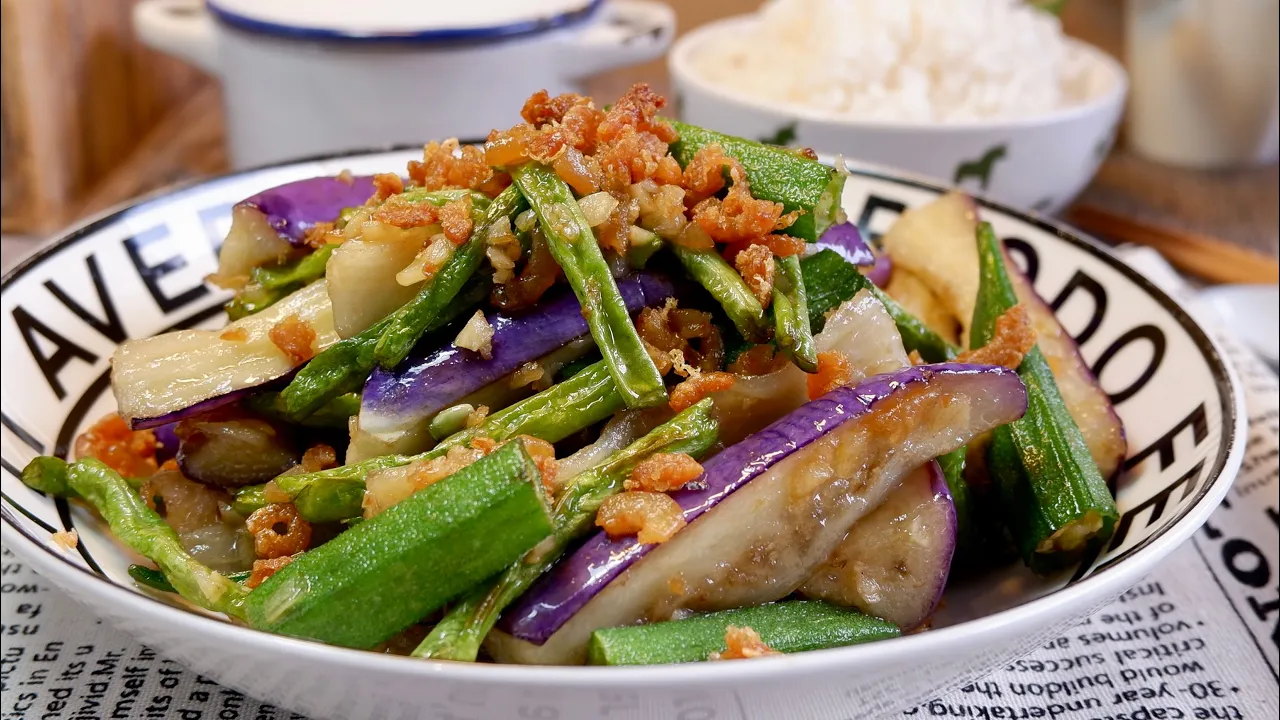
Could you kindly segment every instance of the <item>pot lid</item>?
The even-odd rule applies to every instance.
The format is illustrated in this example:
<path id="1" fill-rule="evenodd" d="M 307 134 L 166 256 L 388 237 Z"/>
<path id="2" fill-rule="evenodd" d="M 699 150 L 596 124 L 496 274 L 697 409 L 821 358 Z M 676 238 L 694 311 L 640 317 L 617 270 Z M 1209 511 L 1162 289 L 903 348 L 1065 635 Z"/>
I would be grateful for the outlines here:
<path id="1" fill-rule="evenodd" d="M 306 39 L 337 39 L 363 41 L 413 41 L 417 42 L 484 41 L 544 31 L 583 20 L 594 12 L 604 0 L 418 0 L 410 2 L 402 0 L 207 0 L 208 9 L 222 22 L 248 31 Z"/>

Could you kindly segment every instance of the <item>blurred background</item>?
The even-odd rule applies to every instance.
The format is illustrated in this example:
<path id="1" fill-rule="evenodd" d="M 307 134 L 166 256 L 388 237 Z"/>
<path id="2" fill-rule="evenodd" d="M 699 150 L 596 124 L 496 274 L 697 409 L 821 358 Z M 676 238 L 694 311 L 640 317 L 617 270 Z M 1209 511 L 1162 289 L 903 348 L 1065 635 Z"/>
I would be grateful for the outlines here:
<path id="1" fill-rule="evenodd" d="M 160 187 L 280 158 L 259 154 L 252 160 L 254 143 L 327 122 L 327 114 L 290 102 L 293 115 L 265 112 L 271 98 L 256 98 L 244 74 L 307 73 L 293 62 L 319 64 L 322 38 L 281 38 L 269 49 L 252 37 L 277 34 L 258 16 L 237 28 L 220 27 L 221 55 L 201 45 L 191 22 L 227 26 L 236 8 L 253 4 L 226 0 L 216 21 L 194 0 L 3 0 L 3 220 L 5 264 L 30 243 L 74 221 Z M 965 186 L 1027 208 L 1056 213 L 1097 234 L 1155 244 L 1185 267 L 1199 259 L 1203 275 L 1216 281 L 1274 282 L 1279 191 L 1275 161 L 1276 5 L 1272 0 L 1212 0 L 1155 0 L 1075 0 L 1046 3 L 1060 14 L 1065 34 L 1091 44 L 1127 67 L 1129 80 L 1116 97 L 1129 115 L 1117 131 L 1104 106 L 1094 114 L 1104 131 L 1086 152 L 1070 151 L 1072 168 L 1057 167 L 1050 148 L 1067 143 L 1067 122 L 1042 140 L 1045 160 L 1019 186 L 1078 173 L 1082 192 L 1069 186 L 1028 197 L 987 187 L 985 174 Z M 582 68 L 622 65 L 573 82 L 600 98 L 617 97 L 631 82 L 646 81 L 704 121 L 718 111 L 744 123 L 752 111 L 720 106 L 672 80 L 663 15 L 637 11 L 622 0 L 600 4 L 581 0 L 583 24 L 611 24 L 621 40 L 595 27 L 588 43 L 613 54 L 604 60 L 585 59 Z M 778 122 L 780 138 L 937 177 L 947 182 L 967 179 L 959 165 L 938 170 L 896 147 L 926 142 L 966 144 L 959 157 L 979 163 L 1007 141 L 998 137 L 989 148 L 916 124 L 880 120 L 882 136 L 803 119 L 814 113 L 800 108 L 798 137 L 795 123 Z M 724 18 L 757 11 L 759 0 L 668 0 L 677 40 Z M 438 134 L 475 135 L 472 126 L 447 131 L 424 121 L 421 138 L 405 138 L 387 130 L 385 142 L 428 139 Z M 1200 118 L 1204 106 L 1226 115 L 1248 111 L 1248 123 Z M 511 12 L 512 3 L 471 2 L 474 12 Z M 380 144 L 348 127 L 349 147 Z M 1227 87 L 1237 81 L 1231 97 L 1205 97 L 1205 89 Z M 301 17 L 331 3 L 293 3 Z M 396 53 L 395 47 L 381 45 L 362 54 Z M 1232 108 L 1242 96 L 1261 108 Z M 267 10 L 289 9 L 291 3 L 265 2 Z M 375 116 L 375 90 L 364 115 Z M 330 88 L 343 84 L 340 76 L 329 76 Z M 147 21 L 139 4 L 154 12 Z M 1269 24 L 1269 32 L 1247 32 Z"/>

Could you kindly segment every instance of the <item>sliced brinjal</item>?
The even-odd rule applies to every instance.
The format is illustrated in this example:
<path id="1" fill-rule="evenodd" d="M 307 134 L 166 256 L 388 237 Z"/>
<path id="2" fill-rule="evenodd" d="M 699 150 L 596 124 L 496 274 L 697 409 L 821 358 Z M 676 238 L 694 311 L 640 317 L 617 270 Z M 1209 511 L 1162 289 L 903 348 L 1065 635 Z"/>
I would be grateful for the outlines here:
<path id="1" fill-rule="evenodd" d="M 877 506 L 911 470 L 991 429 L 1023 415 L 1027 391 L 1014 371 L 992 366 L 945 364 L 908 368 L 870 378 L 851 388 L 841 387 L 809 403 L 705 462 L 701 488 L 672 492 L 689 525 L 663 544 L 639 544 L 634 536 L 613 538 L 599 532 L 564 560 L 510 608 L 489 640 L 491 652 L 501 661 L 546 664 L 582 663 L 590 634 L 598 628 L 669 619 L 679 611 L 711 611 L 774 601 L 794 592 L 840 543 L 852 525 Z"/>
<path id="2" fill-rule="evenodd" d="M 947 484 L 937 463 L 932 461 L 913 472 L 891 491 L 879 507 L 856 523 L 831 555 L 818 566 L 799 591 L 805 596 L 856 609 L 889 621 L 906 631 L 919 626 L 931 616 L 945 588 L 957 540 L 957 516 Z"/>

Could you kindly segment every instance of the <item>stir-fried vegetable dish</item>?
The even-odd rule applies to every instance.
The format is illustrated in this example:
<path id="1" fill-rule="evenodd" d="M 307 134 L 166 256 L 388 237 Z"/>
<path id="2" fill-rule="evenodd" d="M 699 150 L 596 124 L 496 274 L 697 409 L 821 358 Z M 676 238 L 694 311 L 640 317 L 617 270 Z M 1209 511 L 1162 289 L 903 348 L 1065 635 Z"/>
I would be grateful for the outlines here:
<path id="1" fill-rule="evenodd" d="M 181 330 L 120 345 L 111 374 L 118 412 L 96 422 L 76 442 L 74 460 L 37 457 L 22 474 L 29 487 L 94 507 L 119 541 L 151 562 L 129 569 L 135 583 L 264 631 L 344 646 L 458 661 L 624 665 L 753 658 L 880 640 L 926 628 L 951 576 L 1019 559 L 1037 573 L 1058 573 L 1107 541 L 1117 517 L 1109 482 L 1124 452 L 1123 428 L 1069 339 L 967 197 L 955 193 L 906 212 L 873 249 L 839 208 L 845 174 L 806 151 L 761 144 L 662 118 L 663 98 L 639 84 L 607 108 L 579 95 L 532 95 L 512 128 L 493 131 L 483 147 L 433 141 L 403 173 L 314 178 L 271 188 L 238 204 L 211 283 L 234 292 L 221 330 Z"/>

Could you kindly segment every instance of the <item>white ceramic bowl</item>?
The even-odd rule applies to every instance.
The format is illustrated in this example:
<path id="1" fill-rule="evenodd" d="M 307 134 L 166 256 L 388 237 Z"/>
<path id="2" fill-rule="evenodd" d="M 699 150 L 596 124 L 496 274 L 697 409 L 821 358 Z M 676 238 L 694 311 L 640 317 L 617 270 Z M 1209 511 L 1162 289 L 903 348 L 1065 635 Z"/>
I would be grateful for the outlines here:
<path id="1" fill-rule="evenodd" d="M 97 218 L 43 248 L 4 277 L 0 294 L 0 336 L 3 340 L 2 530 L 4 543 L 53 583 L 135 637 L 193 669 L 252 695 L 318 718 L 454 717 L 583 720 L 594 718 L 794 718 L 839 720 L 882 716 L 964 683 L 1025 652 L 1131 586 L 1199 527 L 1234 480 L 1244 447 L 1242 402 L 1235 378 L 1210 339 L 1177 304 L 1102 249 L 1057 227 L 985 203 L 981 212 L 1032 267 L 1038 290 L 1056 302 L 1066 326 L 1084 338 L 1083 353 L 1114 397 L 1128 429 L 1133 467 L 1119 489 L 1118 504 L 1124 514 L 1115 542 L 1075 575 L 1040 581 L 1018 567 L 951 588 L 932 631 L 869 645 L 741 662 L 638 668 L 560 668 L 441 663 L 343 649 L 252 631 L 187 608 L 173 598 L 137 589 L 125 574 L 134 557 L 104 533 L 104 524 L 84 508 L 41 496 L 22 485 L 16 474 L 38 452 L 65 455 L 77 432 L 114 406 L 107 383 L 108 359 L 119 339 L 220 323 L 223 295 L 203 285 L 234 201 L 283 182 L 349 169 L 358 174 L 397 170 L 420 151 L 410 150 L 332 158 L 240 173 L 159 196 Z M 903 207 L 927 201 L 942 190 L 912 180 L 861 172 L 848 180 L 844 207 L 872 233 L 883 231 Z M 50 531 L 75 527 L 80 534 L 79 552 L 61 553 L 50 541 Z"/>
<path id="2" fill-rule="evenodd" d="M 701 77 L 693 61 L 710 40 L 745 31 L 758 21 L 754 16 L 739 16 L 707 24 L 681 37 L 673 46 L 668 60 L 681 120 L 758 140 L 786 137 L 789 144 L 811 147 L 821 153 L 843 153 L 845 157 L 920 174 L 1017 207 L 1049 213 L 1067 205 L 1089 182 L 1112 146 L 1128 87 L 1125 71 L 1114 59 L 1092 46 L 1068 39 L 1069 52 L 1080 56 L 1088 64 L 1090 81 L 1099 88 L 1099 94 L 1085 104 L 1027 118 L 949 123 L 896 123 L 852 120 L 829 112 L 761 100 L 721 87 Z"/>

